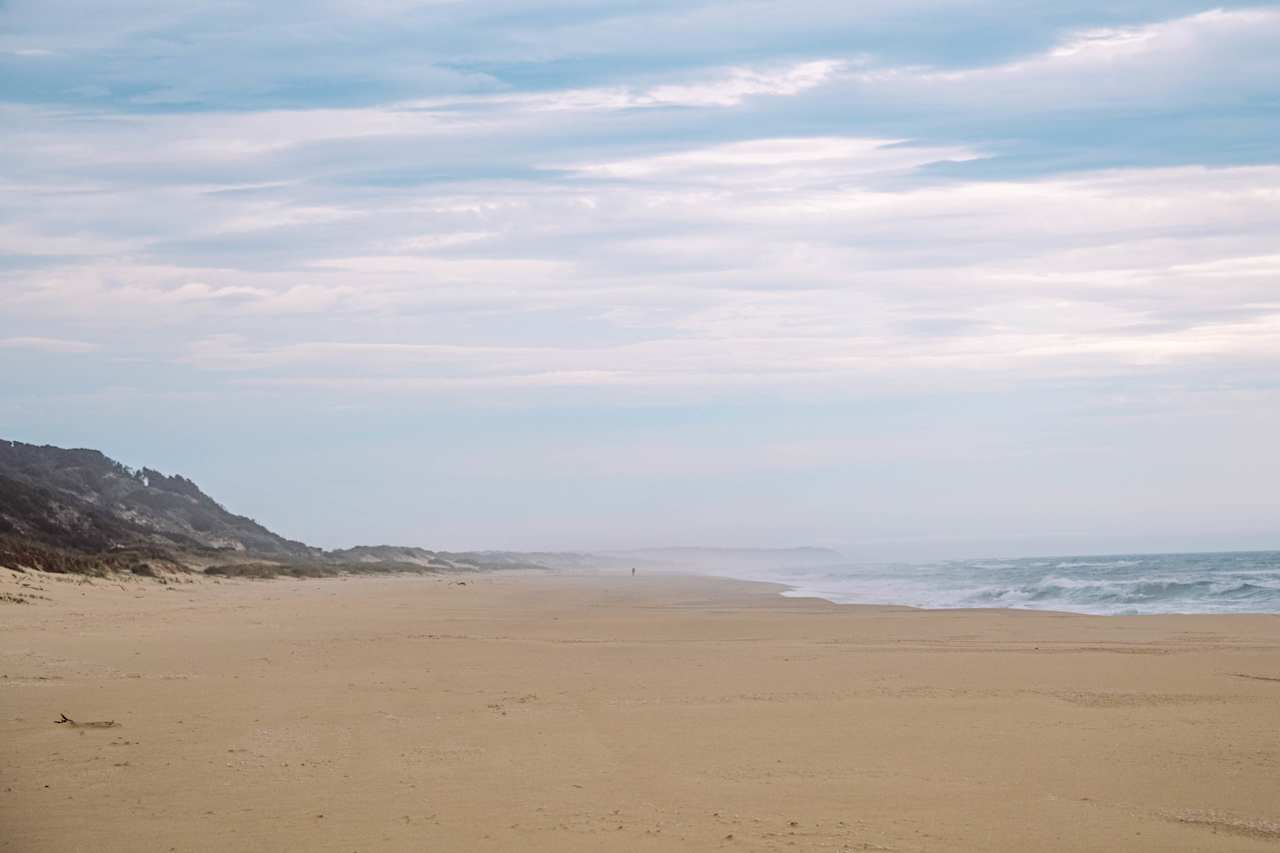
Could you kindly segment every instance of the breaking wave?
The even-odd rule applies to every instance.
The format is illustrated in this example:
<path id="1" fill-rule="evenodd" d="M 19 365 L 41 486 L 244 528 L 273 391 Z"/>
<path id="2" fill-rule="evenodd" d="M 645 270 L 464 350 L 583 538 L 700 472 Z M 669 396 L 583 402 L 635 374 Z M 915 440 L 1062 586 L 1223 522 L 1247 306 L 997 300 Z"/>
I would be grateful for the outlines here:
<path id="1" fill-rule="evenodd" d="M 937 562 L 933 563 L 853 565 L 819 569 L 787 569 L 753 574 L 753 578 L 787 584 L 789 596 L 822 598 L 839 603 L 896 604 L 929 608 L 1020 608 L 1100 614 L 1217 613 L 1280 613 L 1280 552 L 1140 555 Z"/>

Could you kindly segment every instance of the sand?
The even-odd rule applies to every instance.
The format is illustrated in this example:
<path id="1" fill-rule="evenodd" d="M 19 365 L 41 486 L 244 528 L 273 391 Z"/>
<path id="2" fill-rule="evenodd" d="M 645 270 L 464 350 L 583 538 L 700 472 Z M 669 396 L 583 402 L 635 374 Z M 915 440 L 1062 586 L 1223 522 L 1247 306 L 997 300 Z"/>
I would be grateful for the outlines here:
<path id="1" fill-rule="evenodd" d="M 93 582 L 3 572 L 0 593 L 44 596 L 24 605 L 0 600 L 0 851 L 249 851 L 1280 850 L 1280 616 L 1090 617 L 1043 613 L 852 607 L 779 597 L 771 586 L 679 577 L 468 575 L 465 587 L 443 578 L 407 577 L 311 581 Z M 115 722 L 109 729 L 56 725 L 61 713 L 79 722 Z"/>

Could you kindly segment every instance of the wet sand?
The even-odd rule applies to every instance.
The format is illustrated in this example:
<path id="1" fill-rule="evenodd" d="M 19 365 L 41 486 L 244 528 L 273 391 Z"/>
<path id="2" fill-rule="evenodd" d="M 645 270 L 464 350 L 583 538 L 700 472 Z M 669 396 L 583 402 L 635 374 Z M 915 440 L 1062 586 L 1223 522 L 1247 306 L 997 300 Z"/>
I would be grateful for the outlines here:
<path id="1" fill-rule="evenodd" d="M 1280 616 L 1093 617 L 1019 612 L 864 608 L 782 598 L 768 585 L 679 577 L 503 575 L 421 578 L 159 584 L 152 581 L 94 582 L 0 571 L 0 595 L 40 596 L 27 604 L 0 601 L 0 851 L 306 851 L 1280 850 Z M 61 713 L 79 722 L 115 721 L 109 729 L 56 725 Z"/>

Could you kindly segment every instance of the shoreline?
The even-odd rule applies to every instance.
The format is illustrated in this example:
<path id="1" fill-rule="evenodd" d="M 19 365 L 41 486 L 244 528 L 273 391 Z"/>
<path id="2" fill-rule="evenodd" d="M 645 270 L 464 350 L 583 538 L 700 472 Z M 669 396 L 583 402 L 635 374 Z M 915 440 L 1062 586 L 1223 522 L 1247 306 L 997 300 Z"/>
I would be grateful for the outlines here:
<path id="1" fill-rule="evenodd" d="M 0 851 L 135 850 L 507 851 L 894 850 L 1273 850 L 1280 841 L 1280 742 L 1280 620 L 1268 615 L 1089 616 L 1028 610 L 927 610 L 780 596 L 778 584 L 686 575 L 500 573 L 257 581 L 204 579 L 188 584 L 83 582 L 20 574 L 43 600 L 0 607 Z M 76 721 L 116 721 L 103 730 L 56 725 L 60 713 Z"/>
<path id="2" fill-rule="evenodd" d="M 715 572 L 709 576 L 748 581 L 780 584 L 784 597 L 818 599 L 841 605 L 897 606 L 928 610 L 1011 610 L 1105 616 L 1224 615 L 1280 615 L 1280 575 L 1275 574 L 1280 552 L 1240 552 L 1246 556 L 1261 554 L 1271 559 L 1265 566 L 1241 565 L 1218 571 L 1184 564 L 1191 557 L 1220 557 L 1224 555 L 1137 555 L 1125 562 L 1126 570 L 1148 559 L 1184 560 L 1183 565 L 1152 565 L 1114 575 L 1091 570 L 1106 563 L 1081 562 L 1076 565 L 1091 568 L 1073 575 L 1071 566 L 1060 564 L 1045 572 L 1042 560 L 1032 566 L 1014 566 L 1023 559 L 992 567 L 958 565 L 953 571 L 913 575 L 907 566 L 904 575 L 885 574 L 884 567 L 851 565 L 832 570 L 787 570 L 776 572 Z M 1021 574 L 972 575 L 974 569 L 1017 569 Z"/>
<path id="3" fill-rule="evenodd" d="M 103 576 L 45 572 L 34 570 L 17 571 L 0 566 L 0 594 L 22 594 L 20 584 L 34 582 L 83 586 L 107 590 L 134 588 L 145 590 L 155 588 L 177 591 L 213 585 L 303 588 L 311 585 L 340 583 L 418 581 L 465 585 L 474 579 L 492 578 L 512 580 L 542 578 L 589 581 L 602 579 L 633 580 L 624 570 L 500 569 L 458 573 L 399 571 L 370 574 L 342 574 L 293 577 L 282 575 L 267 577 L 207 576 L 197 571 L 160 577 L 138 576 L 122 573 Z M 993 614 L 1037 614 L 1049 617 L 1081 617 L 1110 620 L 1137 619 L 1227 619 L 1280 618 L 1280 613 L 1267 611 L 1153 612 L 1092 613 L 1083 611 L 1011 606 L 975 606 L 935 607 L 902 603 L 838 601 L 818 593 L 803 592 L 803 587 L 781 581 L 672 570 L 652 570 L 634 579 L 648 581 L 659 579 L 722 585 L 724 595 L 731 595 L 735 586 L 739 592 L 768 590 L 768 597 L 781 602 L 809 603 L 821 609 L 831 608 L 856 610 L 948 614 L 978 613 Z M 47 596 L 34 596 L 30 603 L 49 600 Z"/>
<path id="4" fill-rule="evenodd" d="M 919 612 L 924 613 L 989 613 L 1040 614 L 1053 617 L 1067 616 L 1100 619 L 1157 619 L 1169 617 L 1180 618 L 1247 618 L 1268 617 L 1280 619 L 1280 613 L 1268 611 L 1191 612 L 1187 611 L 1095 613 L 1073 610 L 1009 606 L 984 606 L 931 607 L 901 603 L 838 601 L 821 594 L 804 592 L 802 587 L 780 581 L 722 575 L 672 572 L 652 572 L 649 577 L 669 576 L 722 581 L 728 584 L 738 584 L 772 588 L 776 596 L 781 600 L 804 602 L 818 602 L 838 608 Z M 577 574 L 552 571 L 572 578 Z"/>

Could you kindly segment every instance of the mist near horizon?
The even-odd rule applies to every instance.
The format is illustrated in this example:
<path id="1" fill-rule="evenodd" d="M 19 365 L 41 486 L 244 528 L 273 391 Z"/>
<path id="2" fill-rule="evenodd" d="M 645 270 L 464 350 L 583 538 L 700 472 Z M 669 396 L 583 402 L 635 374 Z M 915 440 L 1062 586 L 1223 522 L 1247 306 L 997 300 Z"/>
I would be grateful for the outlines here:
<path id="1" fill-rule="evenodd" d="M 530 501 L 501 471 L 461 468 L 433 457 L 415 471 L 412 455 L 391 474 L 363 464 L 356 452 L 313 457 L 298 449 L 229 460 L 204 447 L 197 459 L 185 459 L 190 445 L 160 451 L 154 446 L 118 456 L 129 465 L 148 464 L 193 478 L 221 503 L 293 538 L 328 548 L 387 543 L 453 550 L 614 551 L 665 547 L 720 548 L 787 548 L 811 545 L 835 549 L 851 562 L 1262 550 L 1277 547 L 1265 490 L 1256 496 L 1256 514 L 1201 511 L 1199 497 L 1161 501 L 1162 512 L 1152 514 L 1155 497 L 1095 484 L 1097 499 L 1072 511 L 1073 494 L 1035 483 L 1044 467 L 1007 472 L 1011 480 L 992 492 L 953 490 L 949 501 L 926 494 L 916 503 L 914 487 L 896 482 L 910 462 L 882 463 L 875 481 L 864 470 L 857 485 L 845 492 L 848 469 L 816 471 L 806 466 L 786 473 L 737 471 L 731 479 L 739 493 L 722 500 L 723 479 L 692 471 L 686 477 L 665 476 L 667 482 L 578 471 L 554 472 L 537 480 L 556 501 Z M 932 473 L 946 488 L 976 476 L 970 466 Z M 1004 526 L 992 528 L 996 501 L 1006 514 Z M 616 503 L 603 507 L 585 496 L 608 495 Z M 702 515 L 689 516 L 697 495 L 701 491 Z M 686 494 L 666 498 L 666 489 L 682 487 Z M 1024 495 L 1033 495 L 1039 504 L 1022 507 Z M 963 508 L 966 495 L 984 502 Z M 927 490 L 933 481 L 925 476 L 917 486 Z M 814 485 L 826 485 L 827 497 L 819 496 Z"/>
<path id="2" fill-rule="evenodd" d="M 615 550 L 663 546 L 832 547 L 856 562 L 1280 548 L 1280 301 L 1280 125 L 1273 105 L 1280 72 L 1280 7 L 1270 3 L 876 4 L 630 4 L 276 3 L 269 8 L 125 3 L 84 15 L 82 3 L 18 1 L 0 7 L 0 123 L 6 139 L 0 205 L 0 435 L 28 443 L 97 448 L 127 464 L 187 475 L 220 501 L 289 537 L 329 548 L 386 543 L 458 550 Z"/>

